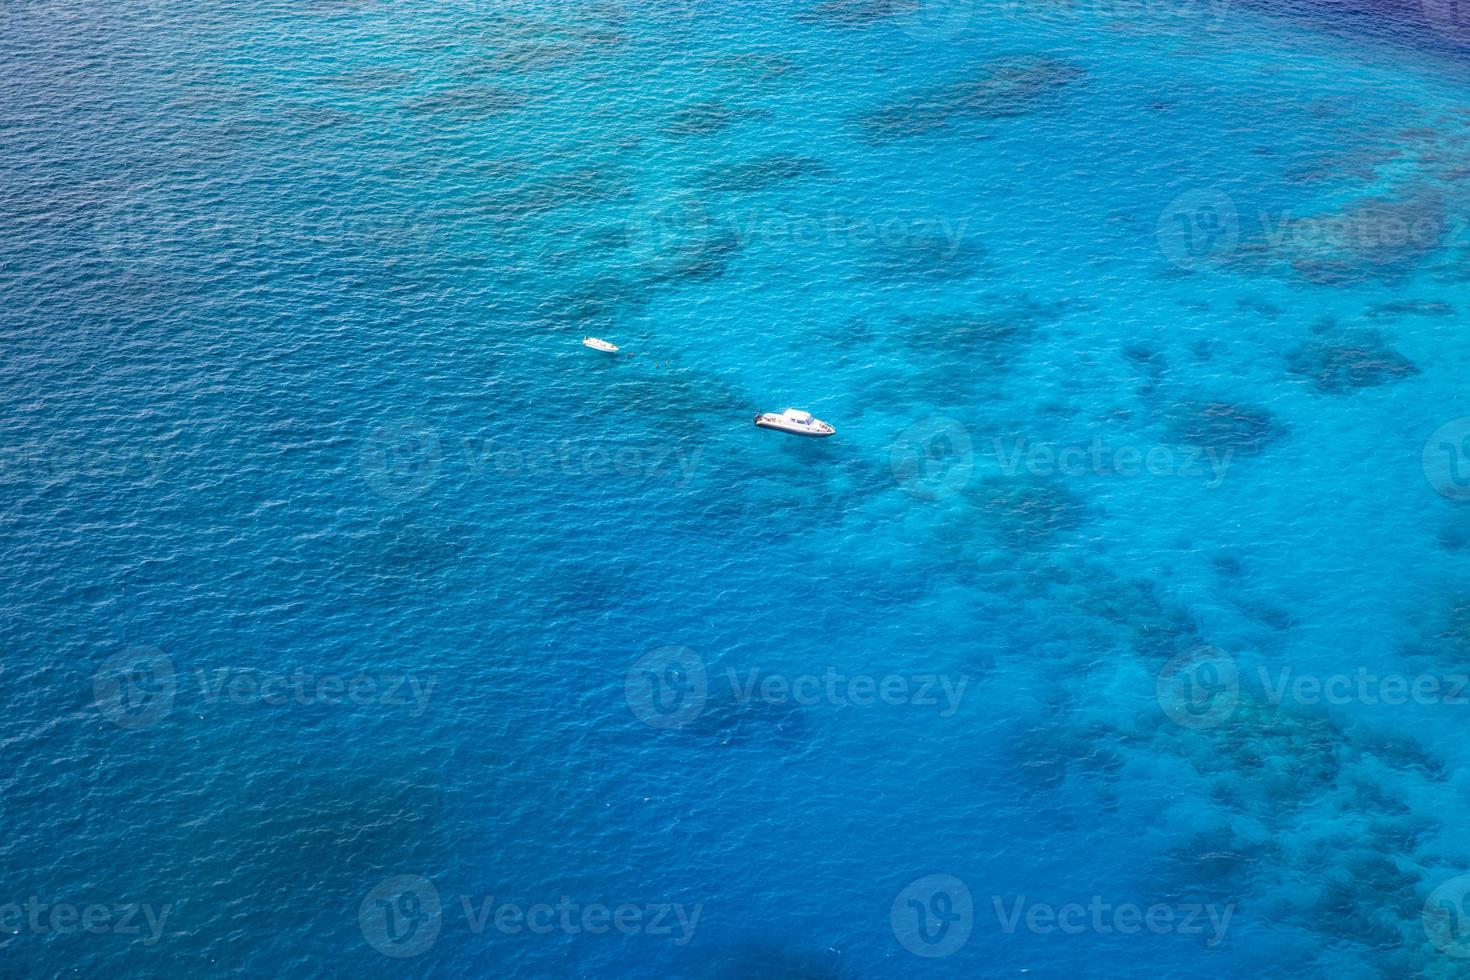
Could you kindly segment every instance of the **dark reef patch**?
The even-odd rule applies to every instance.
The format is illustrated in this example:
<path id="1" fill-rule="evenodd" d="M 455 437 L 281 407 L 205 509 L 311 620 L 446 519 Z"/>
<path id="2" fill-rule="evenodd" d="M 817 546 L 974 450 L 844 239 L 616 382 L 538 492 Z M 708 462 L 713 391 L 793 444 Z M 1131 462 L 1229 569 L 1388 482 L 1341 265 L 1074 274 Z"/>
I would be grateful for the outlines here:
<path id="1" fill-rule="evenodd" d="M 533 101 L 531 96 L 524 93 L 498 87 L 476 84 L 464 84 L 437 89 L 409 100 L 404 104 L 408 110 L 418 115 L 452 114 L 482 118 L 490 118 L 507 114 L 526 107 Z"/>
<path id="2" fill-rule="evenodd" d="M 663 254 L 649 266 L 646 281 L 652 285 L 676 285 L 683 282 L 706 281 L 719 278 L 743 249 L 740 238 L 730 229 L 713 229 L 710 233 L 687 241 Z"/>
<path id="3" fill-rule="evenodd" d="M 1280 849 L 1276 844 L 1247 840 L 1226 824 L 1196 833 L 1189 843 L 1172 849 L 1165 857 L 1160 891 L 1171 896 L 1182 896 L 1198 889 L 1213 897 L 1237 900 L 1251 891 L 1253 875 L 1262 864 L 1279 859 Z"/>
<path id="4" fill-rule="evenodd" d="M 1429 750 L 1409 736 L 1400 733 L 1363 730 L 1355 741 L 1358 751 L 1371 755 L 1382 763 L 1398 770 L 1416 774 L 1434 783 L 1442 783 L 1449 778 L 1449 769 L 1441 759 L 1430 754 Z"/>
<path id="5" fill-rule="evenodd" d="M 887 19 L 917 10 L 920 0 L 822 0 L 809 9 L 798 13 L 795 19 L 805 23 L 823 23 L 852 28 L 864 28 Z"/>
<path id="6" fill-rule="evenodd" d="M 817 950 L 803 949 L 795 944 L 789 946 L 770 940 L 753 940 L 725 947 L 714 954 L 712 963 L 683 973 L 687 976 L 707 975 L 716 980 L 839 980 L 850 975 L 844 968 L 839 952 L 831 948 Z"/>
<path id="7" fill-rule="evenodd" d="M 1123 359 L 1142 372 L 1155 376 L 1161 375 L 1168 370 L 1168 358 L 1160 351 L 1147 345 L 1135 342 L 1126 346 L 1123 351 Z"/>
<path id="8" fill-rule="evenodd" d="M 1223 554 L 1213 558 L 1211 563 L 1217 575 L 1224 579 L 1232 581 L 1240 579 L 1245 574 L 1245 567 L 1239 558 L 1233 555 Z"/>
<path id="9" fill-rule="evenodd" d="M 1413 270 L 1427 255 L 1439 247 L 1449 226 L 1448 213 L 1442 196 L 1436 191 L 1422 190 L 1405 197 L 1385 197 L 1362 200 L 1338 213 L 1311 218 L 1313 233 L 1304 235 L 1301 222 L 1288 240 L 1286 254 L 1293 270 L 1305 280 L 1322 285 L 1351 285 L 1374 279 L 1395 282 Z"/>
<path id="10" fill-rule="evenodd" d="M 382 567 L 400 572 L 410 570 L 415 574 L 441 570 L 456 562 L 467 548 L 468 527 L 462 526 L 434 524 L 428 525 L 422 522 L 398 520 L 380 530 L 378 538 L 378 552 L 382 559 Z"/>
<path id="11" fill-rule="evenodd" d="M 748 193 L 767 189 L 776 185 L 804 177 L 825 175 L 829 172 L 822 163 L 814 158 L 796 155 L 778 154 L 751 160 L 721 163 L 705 170 L 698 178 L 698 185 L 706 191 L 717 193 Z"/>
<path id="12" fill-rule="evenodd" d="M 859 124 L 869 142 L 883 142 L 931 133 L 964 120 L 989 120 L 1025 115 L 1046 106 L 1058 93 L 1085 77 L 1084 70 L 1070 62 L 1038 55 L 1028 55 L 998 59 L 988 62 L 959 79 L 934 88 L 911 93 L 860 118 Z"/>
<path id="13" fill-rule="evenodd" d="M 1375 305 L 1369 308 L 1366 315 L 1372 319 L 1391 321 L 1410 316 L 1423 317 L 1449 317 L 1455 315 L 1455 308 L 1447 302 L 1426 300 L 1399 300 Z"/>
<path id="14" fill-rule="evenodd" d="M 1429 613 L 1418 637 L 1406 644 L 1405 655 L 1441 667 L 1447 667 L 1458 670 L 1470 667 L 1470 599 L 1452 593 L 1436 611 Z M 1469 690 L 1464 695 L 1470 696 Z"/>
<path id="15" fill-rule="evenodd" d="M 485 219 L 496 222 L 512 223 L 565 208 L 599 204 L 626 199 L 632 195 L 631 185 L 619 174 L 613 171 L 585 168 L 571 172 L 528 180 L 513 186 L 504 185 L 477 193 L 473 200 Z"/>
<path id="16" fill-rule="evenodd" d="M 383 521 L 340 535 L 331 541 L 319 540 L 316 545 L 332 555 L 333 576 L 363 584 L 372 589 L 413 590 L 425 585 L 431 577 L 443 573 L 458 563 L 469 548 L 470 530 L 467 526 L 444 522 L 416 515 L 396 515 Z M 415 484 L 405 486 L 410 492 Z"/>
<path id="17" fill-rule="evenodd" d="M 1007 318 L 958 314 L 949 316 L 927 318 L 920 323 L 913 323 L 908 340 L 913 348 L 934 352 L 941 351 L 951 352 L 955 356 L 977 356 L 996 364 L 1004 364 L 1015 345 L 1030 338 L 1030 325 L 1024 321 Z"/>
<path id="18" fill-rule="evenodd" d="M 1470 550 L 1470 520 L 1459 511 L 1454 511 L 1454 518 L 1447 520 L 1441 527 L 1436 538 L 1440 547 L 1449 552 L 1458 553 Z"/>
<path id="19" fill-rule="evenodd" d="M 765 110 L 750 108 L 738 108 L 717 100 L 704 100 L 683 106 L 671 115 L 665 127 L 666 132 L 676 136 L 693 136 L 706 135 L 722 131 L 740 122 L 765 118 L 770 114 Z"/>
<path id="20" fill-rule="evenodd" d="M 1258 296 L 1238 297 L 1236 301 L 1237 308 L 1245 312 L 1249 312 L 1272 318 L 1278 317 L 1285 312 L 1282 308 Z"/>
<path id="21" fill-rule="evenodd" d="M 523 74 L 568 63 L 581 56 L 584 50 L 576 45 L 559 42 L 540 43 L 527 41 L 513 44 L 487 55 L 481 55 L 462 64 L 459 69 L 459 74 L 472 78 L 491 76 Z"/>
<path id="22" fill-rule="evenodd" d="M 549 296 L 541 306 L 553 321 L 565 321 L 612 320 L 622 315 L 640 313 L 652 299 L 653 294 L 649 288 L 636 283 L 628 283 L 604 277 L 589 282 L 579 289 Z"/>
<path id="23" fill-rule="evenodd" d="M 323 75 L 318 78 L 320 82 L 347 90 L 366 92 L 379 92 L 407 86 L 418 77 L 408 69 L 385 66 L 366 67 Z"/>
<path id="24" fill-rule="evenodd" d="M 803 741 L 808 735 L 808 724 L 804 708 L 792 700 L 768 699 L 762 696 L 763 677 L 758 672 L 750 673 L 736 669 L 734 678 L 729 678 L 723 670 L 712 671 L 709 679 L 708 696 L 699 715 L 682 727 L 682 731 L 726 745 L 757 741 L 761 743 L 789 743 Z"/>
<path id="25" fill-rule="evenodd" d="M 800 73 L 801 64 L 786 52 L 754 50 L 730 54 L 710 54 L 693 56 L 702 69 L 721 74 L 731 72 L 738 76 L 737 84 L 760 85 Z"/>
<path id="26" fill-rule="evenodd" d="M 1248 597 L 1238 597 L 1232 601 L 1243 615 L 1253 621 L 1276 631 L 1286 631 L 1297 625 L 1297 618 L 1290 610 L 1270 602 Z"/>
<path id="27" fill-rule="evenodd" d="M 1003 365 L 1013 357 L 1018 347 L 1032 341 L 1042 329 L 1059 321 L 1068 307 L 1064 302 L 1040 302 L 1025 294 L 1017 297 L 990 297 L 980 303 L 981 311 L 918 317 L 907 316 L 901 319 L 905 344 L 912 350 L 943 357 L 949 362 L 964 361 L 960 355 L 978 357 L 998 366 Z"/>
<path id="28" fill-rule="evenodd" d="M 1171 405 L 1164 411 L 1168 440 L 1177 445 L 1197 446 L 1223 451 L 1229 450 L 1238 455 L 1250 455 L 1260 452 L 1269 444 L 1284 434 L 1284 427 L 1266 408 L 1223 401 L 1199 400 L 1184 400 Z"/>
<path id="29" fill-rule="evenodd" d="M 1227 258 L 1230 267 L 1243 274 L 1302 279 L 1312 284 L 1334 287 L 1356 286 L 1374 281 L 1395 284 L 1407 277 L 1443 244 L 1452 226 L 1444 194 L 1437 188 L 1420 184 L 1395 195 L 1359 198 L 1338 210 L 1293 217 L 1287 214 L 1274 224 L 1264 220 L 1258 232 L 1240 241 Z"/>
<path id="30" fill-rule="evenodd" d="M 957 229 L 932 233 L 915 233 L 889 237 L 880 234 L 865 256 L 864 267 L 871 273 L 886 280 L 917 283 L 958 281 L 971 278 L 979 273 L 987 253 L 983 245 L 975 239 L 964 237 Z"/>
<path id="31" fill-rule="evenodd" d="M 1307 378 L 1321 391 L 1332 394 L 1339 394 L 1359 389 L 1379 386 L 1418 374 L 1420 370 L 1407 358 L 1392 348 L 1377 330 L 1343 330 L 1330 333 L 1293 350 L 1287 356 L 1288 370 L 1293 374 Z"/>
<path id="32" fill-rule="evenodd" d="M 1205 644 L 1205 639 L 1193 613 L 1189 610 L 1166 602 L 1157 583 L 1148 579 L 1125 580 L 1102 574 L 1094 586 L 1082 594 L 1077 604 L 1080 609 L 1114 626 L 1123 628 L 1128 645 L 1140 656 L 1151 662 L 1161 662 Z"/>
<path id="33" fill-rule="evenodd" d="M 989 478 L 965 492 L 968 501 L 1000 535 L 1004 544 L 1016 548 L 1025 548 L 1041 544 L 1058 534 L 1078 527 L 1091 516 L 1091 508 L 1066 484 L 1059 480 L 1027 476 L 1011 478 Z"/>

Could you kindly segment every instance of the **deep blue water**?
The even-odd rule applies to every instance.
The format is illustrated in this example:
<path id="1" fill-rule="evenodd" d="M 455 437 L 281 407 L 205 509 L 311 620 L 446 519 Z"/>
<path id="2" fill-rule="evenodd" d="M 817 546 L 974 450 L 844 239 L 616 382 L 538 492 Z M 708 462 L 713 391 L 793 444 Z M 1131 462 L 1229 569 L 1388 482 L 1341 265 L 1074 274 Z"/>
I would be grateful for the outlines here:
<path id="1" fill-rule="evenodd" d="M 174 3 L 7 0 L 0 14 L 0 676 L 5 682 L 0 813 L 0 974 L 47 975 L 996 976 L 1470 976 L 1470 839 L 1465 813 L 1470 660 L 1470 336 L 1470 24 L 1454 6 L 816 1 Z M 756 430 L 750 416 L 794 404 L 838 426 L 823 442 Z M 585 333 L 621 344 L 617 357 L 584 350 Z"/>

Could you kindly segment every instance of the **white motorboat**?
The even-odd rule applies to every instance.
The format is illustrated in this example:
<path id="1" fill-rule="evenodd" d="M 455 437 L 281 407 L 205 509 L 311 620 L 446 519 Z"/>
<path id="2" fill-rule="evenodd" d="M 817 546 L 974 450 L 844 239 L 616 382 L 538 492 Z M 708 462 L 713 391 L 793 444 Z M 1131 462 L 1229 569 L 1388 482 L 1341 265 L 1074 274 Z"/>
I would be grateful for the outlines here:
<path id="1" fill-rule="evenodd" d="M 596 350 L 609 353 L 616 353 L 619 349 L 616 345 L 601 339 L 588 336 L 584 336 L 582 344 L 586 347 Z"/>
<path id="2" fill-rule="evenodd" d="M 815 418 L 808 412 L 787 407 L 782 413 L 766 413 L 756 416 L 754 420 L 756 426 L 809 437 L 826 437 L 835 434 L 835 428 L 826 422 Z"/>

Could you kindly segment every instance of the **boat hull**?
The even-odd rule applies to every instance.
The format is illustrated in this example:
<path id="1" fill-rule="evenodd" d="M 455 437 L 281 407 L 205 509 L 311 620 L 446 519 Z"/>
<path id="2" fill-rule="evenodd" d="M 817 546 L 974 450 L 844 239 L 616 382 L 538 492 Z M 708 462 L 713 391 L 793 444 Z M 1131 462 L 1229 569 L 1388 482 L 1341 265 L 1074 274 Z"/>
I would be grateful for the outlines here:
<path id="1" fill-rule="evenodd" d="M 811 438 L 824 438 L 835 434 L 835 429 L 828 424 L 819 422 L 810 426 L 795 425 L 784 421 L 778 417 L 756 416 L 753 422 L 757 427 L 799 436 Z"/>

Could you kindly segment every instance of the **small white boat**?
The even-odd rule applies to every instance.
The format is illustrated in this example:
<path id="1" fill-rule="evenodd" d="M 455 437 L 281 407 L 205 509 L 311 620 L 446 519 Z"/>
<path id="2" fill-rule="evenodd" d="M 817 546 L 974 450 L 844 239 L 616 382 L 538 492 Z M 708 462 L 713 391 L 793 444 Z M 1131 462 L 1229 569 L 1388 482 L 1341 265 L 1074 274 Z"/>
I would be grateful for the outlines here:
<path id="1" fill-rule="evenodd" d="M 835 434 L 835 428 L 826 422 L 815 418 L 808 412 L 787 407 L 782 413 L 766 413 L 756 416 L 754 420 L 756 426 L 811 437 L 826 437 Z"/>
<path id="2" fill-rule="evenodd" d="M 582 344 L 586 347 L 596 350 L 609 353 L 614 353 L 618 352 L 619 348 L 613 344 L 595 337 L 584 336 Z"/>

